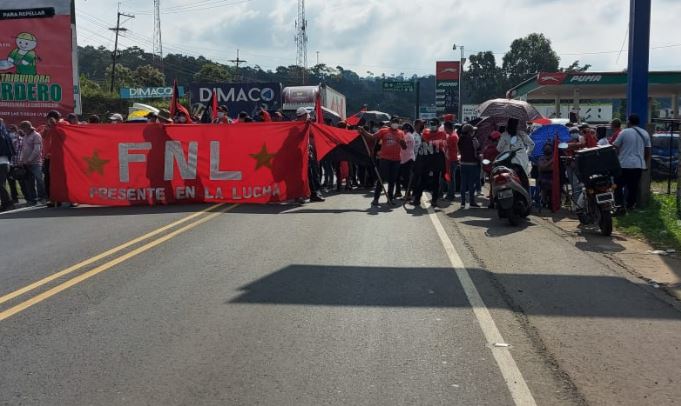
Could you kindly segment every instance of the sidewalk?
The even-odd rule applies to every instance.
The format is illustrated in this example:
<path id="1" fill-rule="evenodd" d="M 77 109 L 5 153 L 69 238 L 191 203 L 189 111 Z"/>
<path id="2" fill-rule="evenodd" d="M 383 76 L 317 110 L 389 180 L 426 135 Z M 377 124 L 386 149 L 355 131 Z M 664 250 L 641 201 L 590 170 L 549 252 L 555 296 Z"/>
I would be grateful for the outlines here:
<path id="1" fill-rule="evenodd" d="M 677 252 L 668 252 L 657 249 L 643 240 L 624 235 L 615 229 L 611 237 L 601 236 L 597 228 L 587 228 L 581 227 L 576 217 L 564 209 L 557 213 L 552 213 L 548 210 L 544 210 L 540 213 L 535 213 L 536 216 L 566 233 L 577 240 L 576 246 L 582 250 L 601 254 L 634 276 L 643 280 L 652 286 L 666 292 L 677 300 L 681 301 L 681 255 Z"/>

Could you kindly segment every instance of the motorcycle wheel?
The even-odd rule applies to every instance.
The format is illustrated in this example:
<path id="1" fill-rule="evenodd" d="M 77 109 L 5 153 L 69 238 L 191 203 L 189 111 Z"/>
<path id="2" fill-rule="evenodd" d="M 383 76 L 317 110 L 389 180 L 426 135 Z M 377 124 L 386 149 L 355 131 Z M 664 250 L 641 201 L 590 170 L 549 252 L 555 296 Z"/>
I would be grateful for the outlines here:
<path id="1" fill-rule="evenodd" d="M 603 209 L 600 212 L 600 217 L 599 226 L 602 235 L 607 236 L 611 236 L 613 228 L 612 215 L 611 211 Z"/>

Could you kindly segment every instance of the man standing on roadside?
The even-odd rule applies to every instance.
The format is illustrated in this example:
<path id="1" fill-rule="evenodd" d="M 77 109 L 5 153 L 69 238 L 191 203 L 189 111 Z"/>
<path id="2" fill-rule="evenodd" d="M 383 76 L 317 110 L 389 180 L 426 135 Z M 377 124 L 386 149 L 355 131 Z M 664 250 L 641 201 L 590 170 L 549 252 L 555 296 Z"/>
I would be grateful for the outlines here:
<path id="1" fill-rule="evenodd" d="M 642 173 L 646 168 L 646 164 L 650 158 L 651 154 L 651 142 L 650 137 L 647 131 L 639 127 L 640 123 L 639 115 L 633 114 L 628 117 L 627 128 L 623 130 L 615 140 L 613 144 L 617 150 L 620 163 L 622 169 L 620 177 L 615 181 L 618 186 L 615 190 L 615 198 L 620 210 L 625 207 L 627 211 L 635 208 L 639 192 L 639 186 Z M 626 192 L 626 206 L 625 205 L 625 194 Z"/>
<path id="2" fill-rule="evenodd" d="M 25 166 L 26 170 L 26 188 L 27 195 L 25 197 L 29 205 L 34 205 L 46 199 L 42 168 L 42 137 L 35 129 L 30 121 L 22 121 L 19 126 L 20 133 L 23 137 L 23 144 L 19 164 Z"/>

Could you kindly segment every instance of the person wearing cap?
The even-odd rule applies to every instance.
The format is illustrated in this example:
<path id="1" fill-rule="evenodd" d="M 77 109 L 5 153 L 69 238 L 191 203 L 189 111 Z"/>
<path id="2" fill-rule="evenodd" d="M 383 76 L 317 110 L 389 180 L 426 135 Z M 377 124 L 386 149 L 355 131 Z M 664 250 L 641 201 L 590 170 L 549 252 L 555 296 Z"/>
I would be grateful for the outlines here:
<path id="1" fill-rule="evenodd" d="M 114 113 L 109 116 L 109 119 L 111 123 L 112 124 L 119 124 L 123 122 L 123 117 L 121 114 L 117 113 Z"/>
<path id="2" fill-rule="evenodd" d="M 228 115 L 228 108 L 224 105 L 220 105 L 218 108 L 216 120 L 215 118 L 214 123 L 219 124 L 231 124 L 232 122 Z"/>
<path id="3" fill-rule="evenodd" d="M 16 43 L 17 47 L 10 52 L 7 58 L 8 62 L 15 66 L 15 70 L 17 74 L 30 75 L 37 75 L 37 62 L 39 59 L 34 49 L 37 47 L 37 39 L 33 34 L 26 32 L 22 32 L 16 36 Z"/>
<path id="4" fill-rule="evenodd" d="M 101 122 L 99 116 L 93 114 L 88 117 L 88 123 L 91 124 L 100 124 Z"/>
<path id="5" fill-rule="evenodd" d="M 381 148 L 379 152 L 379 172 L 382 179 L 377 180 L 371 205 L 375 207 L 379 205 L 379 200 L 383 187 L 381 181 L 384 180 L 388 182 L 388 204 L 395 205 L 394 196 L 395 188 L 399 173 L 401 158 L 400 151 L 407 148 L 404 131 L 400 130 L 399 118 L 393 117 L 390 121 L 390 127 L 386 128 L 382 128 L 374 134 L 369 133 L 363 128 L 359 129 L 360 134 L 366 138 L 381 143 Z"/>

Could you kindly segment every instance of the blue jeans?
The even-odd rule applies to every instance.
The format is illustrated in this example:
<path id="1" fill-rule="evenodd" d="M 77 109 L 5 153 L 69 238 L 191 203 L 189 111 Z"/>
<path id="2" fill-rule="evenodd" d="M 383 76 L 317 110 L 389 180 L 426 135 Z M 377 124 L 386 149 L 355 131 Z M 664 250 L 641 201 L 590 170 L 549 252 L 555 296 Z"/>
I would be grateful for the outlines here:
<path id="1" fill-rule="evenodd" d="M 480 173 L 479 166 L 475 165 L 461 165 L 461 201 L 463 206 L 465 204 L 466 192 L 468 192 L 469 196 L 469 200 L 471 205 L 475 204 L 475 186 L 476 180 L 479 180 Z"/>
<path id="2" fill-rule="evenodd" d="M 25 165 L 27 172 L 25 181 L 26 201 L 30 203 L 36 203 L 40 199 L 46 199 L 44 179 L 43 178 L 42 165 L 36 164 L 28 164 L 30 165 Z"/>
<path id="3" fill-rule="evenodd" d="M 451 201 L 454 200 L 456 191 L 456 179 L 457 171 L 459 168 L 459 161 L 450 161 L 450 179 L 449 184 L 447 190 L 447 194 L 446 198 Z"/>

